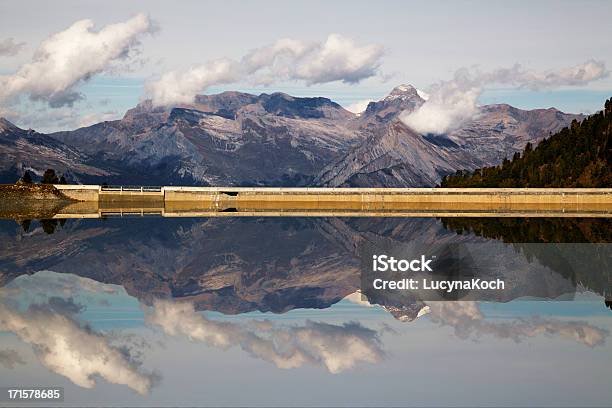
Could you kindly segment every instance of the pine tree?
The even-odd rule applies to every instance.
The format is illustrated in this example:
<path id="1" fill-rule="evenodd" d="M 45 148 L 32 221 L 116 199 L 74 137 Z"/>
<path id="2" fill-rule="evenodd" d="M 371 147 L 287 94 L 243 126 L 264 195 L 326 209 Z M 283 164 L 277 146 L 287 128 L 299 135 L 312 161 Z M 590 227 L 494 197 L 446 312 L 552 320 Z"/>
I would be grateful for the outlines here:
<path id="1" fill-rule="evenodd" d="M 48 169 L 44 172 L 42 182 L 44 184 L 57 184 L 59 181 L 54 169 Z"/>
<path id="2" fill-rule="evenodd" d="M 612 146 L 610 141 L 612 133 L 612 98 L 605 102 L 604 110 L 587 118 L 581 122 L 574 120 L 570 126 L 544 140 L 535 149 L 529 142 L 525 147 L 523 154 L 515 153 L 511 160 L 504 160 L 500 166 L 477 169 L 472 173 L 458 171 L 453 175 L 446 176 L 441 183 L 441 187 L 612 187 Z"/>
<path id="3" fill-rule="evenodd" d="M 26 170 L 21 180 L 24 184 L 25 183 L 31 184 L 32 182 L 32 178 L 29 170 Z"/>

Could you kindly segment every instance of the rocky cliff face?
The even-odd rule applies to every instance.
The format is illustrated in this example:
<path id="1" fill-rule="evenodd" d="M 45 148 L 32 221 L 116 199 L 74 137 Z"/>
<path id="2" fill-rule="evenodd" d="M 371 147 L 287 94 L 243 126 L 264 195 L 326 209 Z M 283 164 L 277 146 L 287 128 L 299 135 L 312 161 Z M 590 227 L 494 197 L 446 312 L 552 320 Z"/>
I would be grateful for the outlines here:
<path id="1" fill-rule="evenodd" d="M 234 92 L 226 92 L 218 95 L 198 97 L 193 105 L 176 107 L 169 109 L 154 109 L 146 102 L 128 112 L 122 120 L 103 123 L 71 132 L 54 133 L 53 137 L 91 156 L 96 162 L 112 168 L 120 164 L 129 169 L 124 171 L 131 180 L 145 173 L 157 184 L 167 181 L 188 184 L 233 185 L 307 185 L 323 165 L 335 159 L 354 145 L 360 134 L 346 128 L 345 123 L 354 116 L 339 105 L 325 98 L 296 98 L 280 93 L 258 96 Z"/>
<path id="2" fill-rule="evenodd" d="M 484 166 L 497 164 L 523 149 L 528 142 L 536 144 L 551 133 L 569 125 L 573 119 L 582 119 L 581 115 L 566 114 L 554 109 L 521 110 L 507 105 L 492 105 L 482 106 L 477 116 L 460 128 L 445 135 L 422 135 L 414 132 L 401 121 L 401 115 L 419 107 L 424 101 L 413 87 L 402 86 L 403 92 L 397 88 L 383 101 L 370 104 L 362 116 L 356 120 L 370 135 L 359 145 L 337 161 L 326 166 L 313 181 L 315 185 L 360 187 L 375 186 L 398 187 L 412 186 L 417 187 L 436 186 L 443 176 L 461 169 L 471 170 Z"/>
<path id="3" fill-rule="evenodd" d="M 87 155 L 47 135 L 30 130 L 23 130 L 4 119 L 0 117 L 0 183 L 13 183 L 28 170 L 32 171 L 35 175 L 41 176 L 47 168 L 55 168 L 60 174 L 85 173 L 101 177 L 109 175 L 109 171 L 89 164 Z"/>
<path id="4" fill-rule="evenodd" d="M 442 136 L 418 135 L 400 121 L 401 114 L 418 108 L 425 102 L 416 89 L 408 85 L 400 85 L 381 101 L 370 103 L 362 115 L 354 115 L 327 98 L 299 98 L 280 93 L 254 95 L 236 92 L 198 96 L 193 104 L 160 108 L 144 102 L 127 112 L 121 120 L 104 122 L 80 129 L 46 135 L 20 129 L 4 121 L 0 135 L 0 148 L 3 155 L 0 165 L 0 177 L 7 182 L 13 181 L 29 168 L 40 174 L 47 168 L 70 173 L 69 182 L 158 185 L 171 184 L 279 186 L 433 186 L 446 174 L 458 170 L 496 164 L 524 147 L 527 142 L 536 142 L 569 123 L 578 116 L 565 114 L 553 109 L 525 111 L 505 105 L 482 106 L 480 115 L 457 131 Z"/>

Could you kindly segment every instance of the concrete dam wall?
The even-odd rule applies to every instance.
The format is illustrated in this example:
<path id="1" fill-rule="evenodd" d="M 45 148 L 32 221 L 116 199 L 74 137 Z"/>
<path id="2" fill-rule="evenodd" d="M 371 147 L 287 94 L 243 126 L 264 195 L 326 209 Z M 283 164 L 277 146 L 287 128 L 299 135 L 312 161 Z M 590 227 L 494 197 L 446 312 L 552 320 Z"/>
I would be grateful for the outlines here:
<path id="1" fill-rule="evenodd" d="M 65 195 L 79 201 L 66 208 L 67 213 L 95 216 L 135 214 L 160 214 L 167 217 L 239 215 L 248 216 L 452 216 L 548 216 L 612 217 L 612 189 L 454 189 L 432 188 L 251 188 L 229 187 L 122 187 L 63 185 L 55 185 Z"/>
<path id="2" fill-rule="evenodd" d="M 230 187 L 111 187 L 91 185 L 55 185 L 56 188 L 69 197 L 79 201 L 141 201 L 158 200 L 166 202 L 216 202 L 223 201 L 240 203 L 269 202 L 281 203 L 286 202 L 371 203 L 436 203 L 527 204 L 556 204 L 561 203 L 574 204 L 599 204 L 612 206 L 612 188 L 577 188 L 569 189 L 525 188 L 371 188 L 280 188 Z"/>

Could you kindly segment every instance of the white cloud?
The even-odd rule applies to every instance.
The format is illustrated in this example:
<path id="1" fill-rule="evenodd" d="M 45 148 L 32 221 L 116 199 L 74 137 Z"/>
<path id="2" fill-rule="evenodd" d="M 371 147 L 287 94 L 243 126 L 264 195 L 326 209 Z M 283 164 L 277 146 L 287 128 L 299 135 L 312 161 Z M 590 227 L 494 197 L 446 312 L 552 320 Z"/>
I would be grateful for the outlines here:
<path id="1" fill-rule="evenodd" d="M 376 45 L 359 46 L 352 40 L 336 34 L 331 34 L 324 43 L 315 47 L 299 59 L 291 79 L 302 79 L 308 84 L 314 84 L 341 81 L 347 83 L 357 83 L 364 79 L 375 75 L 380 65 L 380 60 L 383 54 L 383 48 Z"/>
<path id="2" fill-rule="evenodd" d="M 14 38 L 6 38 L 0 42 L 0 56 L 14 56 L 18 54 L 22 50 L 25 45 L 23 42 L 19 43 L 15 42 Z"/>
<path id="3" fill-rule="evenodd" d="M 246 74 L 251 74 L 265 68 L 267 68 L 286 77 L 289 73 L 289 67 L 287 63 L 304 56 L 313 46 L 299 40 L 285 38 L 277 41 L 271 45 L 261 47 L 251 51 L 240 60 L 244 68 Z"/>
<path id="4" fill-rule="evenodd" d="M 430 97 L 430 95 L 426 92 L 419 89 L 417 89 L 417 95 L 423 99 L 423 100 L 427 101 Z"/>
<path id="5" fill-rule="evenodd" d="M 139 14 L 127 21 L 108 25 L 98 31 L 94 31 L 94 22 L 88 19 L 78 21 L 65 30 L 54 34 L 41 43 L 35 53 L 31 62 L 24 64 L 15 74 L 0 76 L 0 101 L 7 101 L 27 94 L 32 100 L 41 100 L 49 103 L 51 107 L 71 106 L 83 96 L 75 89 L 78 84 L 96 74 L 110 68 L 113 63 L 128 58 L 131 52 L 138 44 L 138 40 L 143 34 L 151 31 L 152 25 L 148 17 L 143 14 Z"/>
<path id="6" fill-rule="evenodd" d="M 192 68 L 185 72 L 181 72 L 173 71 L 165 73 L 160 79 L 154 82 L 150 82 L 145 85 L 145 93 L 158 105 L 183 104 L 192 103 L 197 92 L 210 86 L 215 85 L 233 82 L 239 78 L 238 67 L 236 62 L 226 59 L 220 59 Z"/>
<path id="7" fill-rule="evenodd" d="M 273 44 L 252 50 L 238 61 L 223 59 L 209 62 L 181 73 L 174 71 L 165 74 L 158 80 L 149 82 L 145 88 L 145 96 L 152 99 L 154 105 L 167 105 L 193 102 L 195 95 L 213 85 L 225 84 L 245 80 L 260 84 L 269 84 L 287 81 L 302 81 L 309 85 L 340 81 L 347 83 L 356 83 L 364 79 L 375 75 L 380 65 L 384 49 L 377 45 L 358 45 L 352 40 L 337 34 L 330 34 L 323 43 L 310 43 L 293 39 L 281 39 Z"/>
<path id="8" fill-rule="evenodd" d="M 145 307 L 145 320 L 148 325 L 159 327 L 167 334 L 174 336 L 183 335 L 194 341 L 202 342 L 211 346 L 225 349 L 234 346 L 238 346 L 251 355 L 272 363 L 283 369 L 297 368 L 305 364 L 323 365 L 330 373 L 337 373 L 353 368 L 358 362 L 367 362 L 374 363 L 380 361 L 384 355 L 377 333 L 357 323 L 337 325 L 308 321 L 304 326 L 280 326 L 268 321 L 258 321 L 247 323 L 222 322 L 208 319 L 203 315 L 196 312 L 192 304 L 157 300 L 152 307 Z"/>
<path id="9" fill-rule="evenodd" d="M 0 117 L 4 117 L 21 128 L 31 128 L 41 132 L 50 132 L 68 130 L 91 125 L 101 121 L 118 119 L 122 116 L 116 111 L 91 112 L 85 113 L 76 106 L 71 107 L 65 106 L 57 108 L 51 108 L 47 105 L 39 101 L 27 104 L 27 109 L 14 110 L 4 110 L 0 108 Z"/>
<path id="10" fill-rule="evenodd" d="M 345 109 L 353 113 L 358 114 L 363 113 L 366 109 L 369 103 L 375 101 L 372 99 L 365 99 L 353 103 L 345 107 Z"/>
<path id="11" fill-rule="evenodd" d="M 463 68 L 456 72 L 453 79 L 432 85 L 428 91 L 429 99 L 416 111 L 406 113 L 401 118 L 404 123 L 418 132 L 424 134 L 444 134 L 460 127 L 466 122 L 474 118 L 478 112 L 477 101 L 484 88 L 493 85 L 505 85 L 536 90 L 553 88 L 565 86 L 582 86 L 594 81 L 605 78 L 609 73 L 606 69 L 605 65 L 602 61 L 589 60 L 584 63 L 571 67 L 556 70 L 538 71 L 527 70 L 518 64 L 510 68 L 499 69 L 489 72 L 482 72 L 476 69 L 470 70 Z"/>
<path id="12" fill-rule="evenodd" d="M 103 112 L 95 112 L 89 113 L 79 117 L 78 123 L 76 127 L 85 127 L 89 126 L 105 121 L 110 121 L 120 119 L 122 115 L 117 112 L 113 111 L 107 111 Z"/>
<path id="13" fill-rule="evenodd" d="M 593 81 L 605 78 L 609 74 L 603 61 L 590 60 L 575 66 L 554 70 L 549 70 L 540 72 L 527 70 L 518 64 L 509 69 L 499 69 L 482 76 L 482 81 L 488 83 L 511 84 L 523 88 L 527 88 L 535 90 L 565 86 L 583 86 Z"/>
<path id="14" fill-rule="evenodd" d="M 454 80 L 442 82 L 431 87 L 429 91 L 429 97 L 423 105 L 414 111 L 404 114 L 399 118 L 410 127 L 420 133 L 426 134 L 430 133 L 437 134 L 442 134 L 448 131 L 459 127 L 466 121 L 472 118 L 477 112 L 477 101 L 482 89 L 471 81 L 463 81 L 463 75 L 464 71 L 459 71 L 455 76 Z"/>

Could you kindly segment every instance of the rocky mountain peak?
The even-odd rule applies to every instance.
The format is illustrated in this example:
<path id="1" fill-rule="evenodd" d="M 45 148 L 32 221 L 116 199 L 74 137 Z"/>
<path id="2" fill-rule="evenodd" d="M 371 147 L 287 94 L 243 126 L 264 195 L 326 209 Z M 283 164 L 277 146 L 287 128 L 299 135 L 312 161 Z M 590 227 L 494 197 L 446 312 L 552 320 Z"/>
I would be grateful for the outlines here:
<path id="1" fill-rule="evenodd" d="M 377 102 L 370 102 L 361 117 L 360 122 L 372 123 L 383 122 L 388 122 L 398 117 L 398 115 L 405 111 L 413 111 L 422 105 L 426 101 L 421 95 L 422 93 L 413 86 L 405 84 L 394 87 L 388 96 Z"/>
<path id="2" fill-rule="evenodd" d="M 9 121 L 3 117 L 0 117 L 0 132 L 2 132 L 18 130 L 19 128 Z"/>
<path id="3" fill-rule="evenodd" d="M 419 92 L 414 86 L 407 84 L 402 84 L 393 88 L 389 95 L 383 99 L 387 101 L 398 99 L 403 100 L 409 100 L 415 98 L 421 99 Z"/>
<path id="4" fill-rule="evenodd" d="M 325 97 L 295 97 L 282 93 L 274 93 L 272 94 L 261 94 L 259 97 L 262 105 L 266 112 L 279 116 L 293 118 L 315 119 L 326 118 L 348 118 L 353 116 L 338 104 Z"/>

